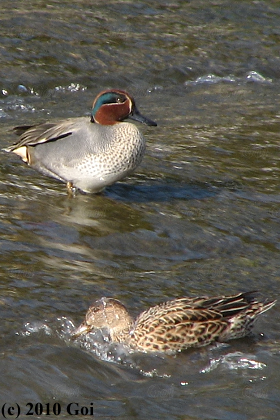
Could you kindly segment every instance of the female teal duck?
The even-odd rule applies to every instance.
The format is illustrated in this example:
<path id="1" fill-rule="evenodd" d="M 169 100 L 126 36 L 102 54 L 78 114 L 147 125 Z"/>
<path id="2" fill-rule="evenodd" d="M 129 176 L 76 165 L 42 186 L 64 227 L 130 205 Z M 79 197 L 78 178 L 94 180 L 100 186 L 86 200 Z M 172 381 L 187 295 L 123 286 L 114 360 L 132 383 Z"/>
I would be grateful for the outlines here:
<path id="1" fill-rule="evenodd" d="M 14 129 L 20 137 L 20 141 L 4 150 L 21 156 L 22 160 L 45 175 L 50 176 L 67 183 L 68 190 L 77 187 L 84 192 L 95 193 L 123 178 L 132 172 L 140 163 L 143 157 L 145 149 L 145 141 L 143 136 L 136 126 L 124 121 L 129 118 L 151 126 L 156 126 L 156 123 L 141 115 L 137 109 L 134 100 L 127 92 L 120 90 L 107 90 L 101 92 L 94 101 L 90 118 L 83 117 L 54 122 L 49 122 L 33 126 L 21 126 Z"/>
<path id="2" fill-rule="evenodd" d="M 256 318 L 274 305 L 276 301 L 260 302 L 255 297 L 255 292 L 248 292 L 231 296 L 209 297 L 181 298 L 166 302 L 153 307 L 141 313 L 134 322 L 123 304 L 118 300 L 104 297 L 94 303 L 89 309 L 82 324 L 73 333 L 74 340 L 81 335 L 98 329 L 107 328 L 112 342 L 124 343 L 136 350 L 144 352 L 170 352 L 179 351 L 187 348 L 204 346 L 214 342 L 222 342 L 246 336 L 250 332 Z"/>

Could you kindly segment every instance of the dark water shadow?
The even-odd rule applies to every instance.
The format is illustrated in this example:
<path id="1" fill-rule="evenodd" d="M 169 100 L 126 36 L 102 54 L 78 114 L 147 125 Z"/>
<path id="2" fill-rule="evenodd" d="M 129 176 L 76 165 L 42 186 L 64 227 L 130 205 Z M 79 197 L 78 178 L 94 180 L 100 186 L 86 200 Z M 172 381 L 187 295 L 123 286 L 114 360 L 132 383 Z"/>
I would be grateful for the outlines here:
<path id="1" fill-rule="evenodd" d="M 209 198 L 218 194 L 217 190 L 206 184 L 180 184 L 176 183 L 156 184 L 150 184 L 132 185 L 124 183 L 120 183 L 112 186 L 104 191 L 104 195 L 110 198 L 118 201 L 127 202 L 143 203 L 152 202 L 169 202 L 173 200 L 188 200 Z"/>

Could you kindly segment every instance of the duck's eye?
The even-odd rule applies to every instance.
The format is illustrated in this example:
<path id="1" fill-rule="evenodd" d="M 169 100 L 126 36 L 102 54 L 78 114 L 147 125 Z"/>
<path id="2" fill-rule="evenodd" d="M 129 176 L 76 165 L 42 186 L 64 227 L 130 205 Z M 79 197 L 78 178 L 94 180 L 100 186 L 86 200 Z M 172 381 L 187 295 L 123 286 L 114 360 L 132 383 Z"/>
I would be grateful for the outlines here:
<path id="1" fill-rule="evenodd" d="M 118 96 L 116 99 L 116 103 L 124 103 L 126 101 L 126 97 L 124 96 Z"/>

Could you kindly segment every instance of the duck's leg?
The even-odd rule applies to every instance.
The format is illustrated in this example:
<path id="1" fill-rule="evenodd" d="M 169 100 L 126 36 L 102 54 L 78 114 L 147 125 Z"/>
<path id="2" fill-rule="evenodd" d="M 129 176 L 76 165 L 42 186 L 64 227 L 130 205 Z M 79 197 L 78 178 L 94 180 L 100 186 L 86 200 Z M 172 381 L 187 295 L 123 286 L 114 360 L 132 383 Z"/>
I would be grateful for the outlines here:
<path id="1" fill-rule="evenodd" d="M 70 197 L 75 197 L 76 193 L 76 189 L 77 191 L 76 187 L 74 187 L 73 183 L 69 181 L 68 181 L 66 185 L 69 198 Z"/>

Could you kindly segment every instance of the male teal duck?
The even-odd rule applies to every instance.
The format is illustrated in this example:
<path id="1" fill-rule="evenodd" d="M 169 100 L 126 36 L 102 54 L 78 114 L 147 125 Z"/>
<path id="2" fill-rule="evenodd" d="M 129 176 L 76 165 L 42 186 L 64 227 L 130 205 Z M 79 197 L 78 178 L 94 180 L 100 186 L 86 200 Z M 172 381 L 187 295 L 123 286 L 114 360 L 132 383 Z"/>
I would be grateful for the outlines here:
<path id="1" fill-rule="evenodd" d="M 208 345 L 214 342 L 223 342 L 244 337 L 251 331 L 255 319 L 274 305 L 276 301 L 259 302 L 255 297 L 255 292 L 248 292 L 231 296 L 180 298 L 157 305 L 141 313 L 134 322 L 123 303 L 115 299 L 103 297 L 92 305 L 86 314 L 84 322 L 73 332 L 72 339 L 95 330 L 105 328 L 109 333 L 112 342 L 123 343 L 138 351 L 147 352 L 171 352 L 180 351 L 190 347 L 199 347 Z"/>
<path id="2" fill-rule="evenodd" d="M 55 122 L 48 122 L 33 126 L 25 126 L 15 127 L 16 134 L 20 135 L 20 141 L 4 150 L 18 155 L 29 165 L 45 175 L 50 176 L 67 183 L 68 189 L 77 188 L 85 192 L 96 193 L 128 175 L 139 165 L 143 157 L 145 149 L 145 139 L 141 133 L 135 125 L 124 121 L 128 119 L 132 119 L 150 126 L 156 126 L 156 123 L 141 115 L 135 105 L 135 101 L 127 92 L 120 90 L 104 90 L 94 100 L 90 118 L 84 117 L 76 118 Z"/>

